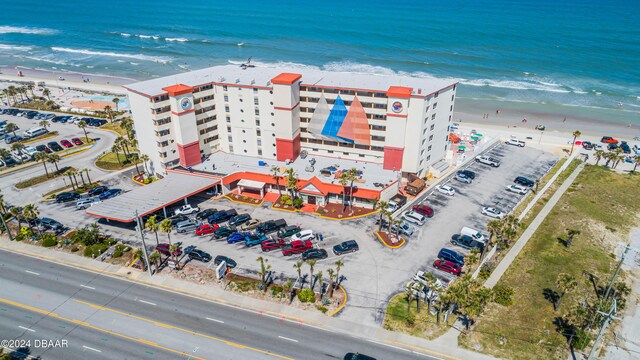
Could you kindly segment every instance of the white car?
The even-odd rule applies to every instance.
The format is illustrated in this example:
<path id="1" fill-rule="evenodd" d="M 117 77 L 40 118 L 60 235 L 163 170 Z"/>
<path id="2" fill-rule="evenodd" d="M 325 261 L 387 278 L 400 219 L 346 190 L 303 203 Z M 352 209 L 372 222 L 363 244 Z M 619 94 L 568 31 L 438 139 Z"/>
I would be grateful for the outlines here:
<path id="1" fill-rule="evenodd" d="M 438 185 L 437 187 L 436 185 L 436 190 L 441 193 L 446 195 L 451 196 L 455 195 L 455 188 L 454 190 L 451 186 L 445 185 L 441 185 L 443 186 Z"/>
<path id="2" fill-rule="evenodd" d="M 36 153 L 38 153 L 38 152 L 34 147 L 30 146 L 25 146 L 22 150 L 23 154 L 27 155 L 30 159 L 32 159 L 34 158 Z"/>
<path id="3" fill-rule="evenodd" d="M 470 184 L 472 183 L 472 179 L 462 174 L 456 174 L 455 177 L 456 180 L 460 182 L 467 183 L 465 184 Z"/>
<path id="4" fill-rule="evenodd" d="M 512 138 L 505 142 L 507 144 L 516 146 L 520 147 L 524 147 L 525 146 L 525 142 L 514 138 Z"/>
<path id="5" fill-rule="evenodd" d="M 312 230 L 303 230 L 293 235 L 291 238 L 292 241 L 299 240 L 303 241 L 306 240 L 311 240 L 315 238 L 315 235 Z"/>
<path id="6" fill-rule="evenodd" d="M 518 185 L 511 185 L 506 188 L 507 191 L 523 195 L 527 193 L 529 189 L 525 187 Z"/>
<path id="7" fill-rule="evenodd" d="M 174 214 L 177 215 L 188 215 L 196 213 L 200 211 L 200 210 L 197 206 L 195 207 L 190 206 L 192 205 L 187 204 L 175 210 Z"/>
<path id="8" fill-rule="evenodd" d="M 502 219 L 506 214 L 502 211 L 498 209 L 491 207 L 483 207 L 481 213 L 490 217 L 498 219 Z"/>
<path id="9" fill-rule="evenodd" d="M 475 160 L 476 162 L 492 166 L 493 167 L 499 167 L 500 165 L 500 161 L 496 159 L 486 155 L 484 155 L 477 157 Z"/>

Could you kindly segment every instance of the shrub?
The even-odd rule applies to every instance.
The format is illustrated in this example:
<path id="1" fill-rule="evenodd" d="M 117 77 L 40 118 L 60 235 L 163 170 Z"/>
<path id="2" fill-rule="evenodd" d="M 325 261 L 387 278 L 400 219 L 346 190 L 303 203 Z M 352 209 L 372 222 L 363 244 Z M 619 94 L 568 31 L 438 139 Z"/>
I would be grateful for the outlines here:
<path id="1" fill-rule="evenodd" d="M 301 302 L 306 303 L 308 302 L 311 303 L 315 302 L 315 294 L 313 290 L 309 289 L 303 289 L 297 294 L 298 298 Z"/>
<path id="2" fill-rule="evenodd" d="M 414 324 L 415 326 L 416 316 L 413 312 L 409 312 L 406 316 L 406 318 L 405 319 L 408 326 L 413 326 Z"/>
<path id="3" fill-rule="evenodd" d="M 288 195 L 282 195 L 281 200 L 279 200 L 283 203 L 287 203 L 286 202 L 291 200 L 291 197 Z"/>
<path id="4" fill-rule="evenodd" d="M 144 184 L 148 184 L 152 182 L 153 181 L 149 178 L 144 179 Z"/>
<path id="5" fill-rule="evenodd" d="M 285 202 L 285 203 L 287 206 L 291 206 L 293 205 L 293 201 L 290 199 Z"/>
<path id="6" fill-rule="evenodd" d="M 79 251 L 79 248 L 76 246 L 72 247 L 70 250 L 72 251 L 70 252 L 75 252 Z"/>
<path id="7" fill-rule="evenodd" d="M 303 206 L 304 202 L 302 198 L 295 198 L 292 203 L 295 208 L 299 209 Z"/>
<path id="8" fill-rule="evenodd" d="M 55 235 L 51 234 L 44 234 L 42 237 L 42 246 L 45 247 L 52 247 L 57 245 L 58 243 L 56 239 Z"/>
<path id="9" fill-rule="evenodd" d="M 271 293 L 273 297 L 282 298 L 283 294 L 284 296 L 284 291 L 282 287 L 278 287 L 276 286 L 277 287 L 272 287 Z"/>
<path id="10" fill-rule="evenodd" d="M 114 251 L 114 252 L 112 256 L 113 258 L 117 258 L 122 257 L 123 253 L 121 250 L 118 250 Z"/>
<path id="11" fill-rule="evenodd" d="M 109 247 L 110 246 L 104 243 L 98 243 L 100 244 L 96 244 L 89 246 L 87 246 L 84 250 L 84 256 L 89 257 L 93 257 L 93 256 L 97 257 L 99 256 L 106 251 Z"/>
<path id="12" fill-rule="evenodd" d="M 588 332 L 578 329 L 575 335 L 572 340 L 572 344 L 575 349 L 580 350 L 584 350 L 589 344 L 591 340 L 591 338 Z"/>
<path id="13" fill-rule="evenodd" d="M 513 303 L 513 299 L 514 291 L 511 287 L 499 284 L 499 285 L 494 286 L 493 290 L 494 302 L 504 306 L 509 306 Z"/>
<path id="14" fill-rule="evenodd" d="M 83 255 L 86 257 L 92 257 L 93 251 L 92 253 L 92 248 L 90 247 L 86 247 L 83 252 Z"/>
<path id="15" fill-rule="evenodd" d="M 245 197 L 244 195 L 242 199 L 245 201 L 247 201 L 249 199 L 248 196 L 245 195 Z"/>
<path id="16" fill-rule="evenodd" d="M 485 262 L 481 267 L 478 276 L 480 279 L 484 279 L 484 280 L 488 279 L 490 275 L 494 269 L 495 265 L 491 262 Z"/>
<path id="17" fill-rule="evenodd" d="M 321 311 L 321 312 L 326 314 L 326 313 L 328 310 L 329 309 L 325 307 L 320 305 L 317 305 L 316 308 L 317 310 Z"/>

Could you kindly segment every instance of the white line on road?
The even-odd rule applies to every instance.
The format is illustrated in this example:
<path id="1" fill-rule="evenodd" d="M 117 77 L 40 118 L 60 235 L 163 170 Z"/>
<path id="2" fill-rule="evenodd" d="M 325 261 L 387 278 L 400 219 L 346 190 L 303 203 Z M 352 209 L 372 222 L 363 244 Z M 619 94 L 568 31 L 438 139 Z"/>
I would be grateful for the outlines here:
<path id="1" fill-rule="evenodd" d="M 28 328 L 23 326 L 19 326 L 19 328 L 20 328 L 27 331 L 34 332 L 36 331 L 33 329 Z"/>
<path id="2" fill-rule="evenodd" d="M 224 321 L 219 320 L 207 317 L 205 318 L 208 320 L 213 321 L 215 322 L 224 324 Z"/>
<path id="3" fill-rule="evenodd" d="M 411 350 L 406 349 L 392 345 L 381 342 L 376 341 L 368 339 L 367 340 L 367 341 L 381 345 L 393 348 L 399 350 L 405 351 L 407 352 L 411 352 Z"/>
<path id="4" fill-rule="evenodd" d="M 83 344 L 83 348 L 97 352 L 101 353 L 100 352 L 102 351 L 91 347 L 85 346 Z"/>
<path id="5" fill-rule="evenodd" d="M 35 275 L 39 276 L 40 275 L 39 273 L 27 270 L 25 270 L 25 272 Z"/>
<path id="6" fill-rule="evenodd" d="M 281 339 L 293 342 L 296 342 L 297 344 L 298 340 L 297 340 L 281 336 L 277 336 Z"/>
<path id="7" fill-rule="evenodd" d="M 137 300 L 140 302 L 151 305 L 156 306 L 156 304 L 154 303 L 143 300 Z"/>
<path id="8" fill-rule="evenodd" d="M 431 355 L 429 355 L 415 351 L 411 351 L 414 353 L 418 355 L 421 355 L 427 357 L 434 357 Z M 440 359 L 439 357 L 438 359 Z"/>
<path id="9" fill-rule="evenodd" d="M 95 288 L 90 286 L 82 285 L 79 286 L 89 289 L 94 290 L 95 290 Z"/>

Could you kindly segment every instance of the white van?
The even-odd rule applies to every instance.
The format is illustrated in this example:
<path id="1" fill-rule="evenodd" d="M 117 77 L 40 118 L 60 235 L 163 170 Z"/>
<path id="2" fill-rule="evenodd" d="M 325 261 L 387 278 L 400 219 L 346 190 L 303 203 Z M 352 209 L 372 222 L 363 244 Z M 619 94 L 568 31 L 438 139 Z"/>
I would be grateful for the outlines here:
<path id="1" fill-rule="evenodd" d="M 29 138 L 33 138 L 47 133 L 48 132 L 47 129 L 46 129 L 42 127 L 37 127 L 29 129 L 25 131 L 24 132 L 24 137 Z"/>
<path id="2" fill-rule="evenodd" d="M 93 204 L 97 202 L 102 202 L 98 199 L 100 198 L 95 198 L 91 197 L 93 198 L 83 198 L 76 201 L 76 208 L 81 210 L 82 209 L 86 209 L 93 205 Z"/>
<path id="3" fill-rule="evenodd" d="M 422 215 L 414 211 L 408 211 L 403 214 L 402 217 L 404 220 L 415 225 L 421 226 L 424 225 L 425 221 L 425 217 Z"/>
<path id="4" fill-rule="evenodd" d="M 475 240 L 480 242 L 485 243 L 485 239 L 483 235 L 477 230 L 467 227 L 463 227 L 460 232 L 460 234 L 469 236 L 473 238 Z"/>
<path id="5" fill-rule="evenodd" d="M 197 225 L 193 222 L 189 220 L 185 220 L 176 224 L 175 228 L 177 233 L 183 233 L 188 231 L 195 230 L 195 229 Z"/>

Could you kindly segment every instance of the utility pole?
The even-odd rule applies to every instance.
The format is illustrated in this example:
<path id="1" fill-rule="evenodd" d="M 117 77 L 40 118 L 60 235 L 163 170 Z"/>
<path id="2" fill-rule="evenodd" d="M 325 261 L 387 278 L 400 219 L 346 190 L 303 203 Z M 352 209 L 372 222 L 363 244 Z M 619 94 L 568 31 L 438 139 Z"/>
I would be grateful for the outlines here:
<path id="1" fill-rule="evenodd" d="M 143 247 L 143 252 L 144 258 L 147 268 L 149 275 L 152 276 L 151 268 L 149 258 L 143 233 L 143 228 L 141 219 L 138 214 L 138 213 L 137 209 L 135 212 L 137 225 L 138 225 L 139 234 L 142 241 Z"/>
<path id="2" fill-rule="evenodd" d="M 605 313 L 601 311 L 597 311 L 598 313 L 606 316 L 602 324 L 599 332 L 594 342 L 594 344 L 589 354 L 588 360 L 592 360 L 596 359 L 596 354 L 598 350 L 601 339 L 605 331 L 612 319 L 619 320 L 621 318 L 616 317 L 617 313 L 617 306 L 615 298 L 612 303 L 611 307 L 608 313 Z"/>
<path id="3" fill-rule="evenodd" d="M 2 224 L 6 230 L 9 237 L 10 241 L 13 241 L 14 240 L 10 230 L 4 218 L 4 214 L 0 214 L 0 219 L 2 220 Z"/>
<path id="4" fill-rule="evenodd" d="M 617 276 L 626 256 L 627 252 L 631 249 L 630 244 L 627 244 L 621 256 L 621 258 L 619 262 L 612 278 L 603 298 L 602 301 L 606 301 Z"/>

